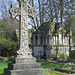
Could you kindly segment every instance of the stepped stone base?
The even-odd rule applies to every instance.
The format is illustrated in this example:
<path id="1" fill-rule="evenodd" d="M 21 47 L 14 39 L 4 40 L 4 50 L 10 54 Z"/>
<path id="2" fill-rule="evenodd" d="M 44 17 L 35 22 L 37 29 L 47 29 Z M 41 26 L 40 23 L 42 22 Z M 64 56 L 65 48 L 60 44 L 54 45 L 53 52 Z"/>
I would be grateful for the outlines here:
<path id="1" fill-rule="evenodd" d="M 45 71 L 42 69 L 38 68 L 36 69 L 31 69 L 19 70 L 13 70 L 5 69 L 5 75 L 45 75 Z"/>
<path id="2" fill-rule="evenodd" d="M 14 59 L 14 63 L 10 63 L 8 64 L 8 68 L 6 69 L 4 69 L 4 75 L 45 75 L 45 70 L 40 68 L 40 63 L 36 63 L 36 59 L 32 57 L 28 58 L 20 58 L 18 57 Z"/>

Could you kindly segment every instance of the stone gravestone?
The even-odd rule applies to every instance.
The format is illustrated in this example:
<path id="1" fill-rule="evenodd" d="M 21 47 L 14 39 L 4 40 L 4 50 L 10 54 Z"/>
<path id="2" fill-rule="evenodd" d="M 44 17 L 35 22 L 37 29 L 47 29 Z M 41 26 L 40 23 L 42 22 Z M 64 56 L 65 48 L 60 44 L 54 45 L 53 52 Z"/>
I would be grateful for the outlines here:
<path id="1" fill-rule="evenodd" d="M 10 13 L 11 13 L 13 18 L 14 18 L 16 17 L 17 18 L 17 19 L 21 21 L 20 30 L 20 49 L 16 52 L 18 53 L 17 57 L 14 58 L 14 62 L 13 63 L 9 63 L 8 66 L 8 68 L 4 70 L 4 74 L 7 75 L 45 75 L 45 70 L 40 68 L 40 64 L 38 63 L 36 63 L 36 57 L 35 59 L 32 55 L 32 51 L 29 49 L 28 42 L 28 27 L 27 29 L 28 25 L 28 16 L 30 16 L 34 18 L 36 17 L 37 11 L 36 12 L 35 7 L 31 7 L 31 6 L 28 2 L 28 0 L 20 0 L 19 3 L 20 4 L 16 4 L 14 5 L 13 3 L 11 10 L 10 8 Z M 19 17 L 21 18 L 18 18 L 16 16 L 21 16 Z"/>

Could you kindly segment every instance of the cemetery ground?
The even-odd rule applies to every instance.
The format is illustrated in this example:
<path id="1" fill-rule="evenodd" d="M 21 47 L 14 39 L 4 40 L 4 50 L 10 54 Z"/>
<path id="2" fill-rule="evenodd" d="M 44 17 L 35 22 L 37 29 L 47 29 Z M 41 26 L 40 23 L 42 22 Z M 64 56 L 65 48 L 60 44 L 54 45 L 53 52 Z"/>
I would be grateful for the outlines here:
<path id="1" fill-rule="evenodd" d="M 67 75 L 72 74 L 70 72 L 68 73 L 56 71 L 53 69 L 58 68 L 58 69 L 61 68 L 75 68 L 75 66 L 69 65 L 65 65 L 61 63 L 56 63 L 56 61 L 49 60 L 46 60 L 42 61 L 36 61 L 41 64 L 41 68 L 45 69 L 45 75 Z M 3 74 L 4 72 L 4 68 L 8 68 L 8 63 L 11 63 L 11 61 L 4 61 L 0 60 L 0 75 L 5 75 Z"/>

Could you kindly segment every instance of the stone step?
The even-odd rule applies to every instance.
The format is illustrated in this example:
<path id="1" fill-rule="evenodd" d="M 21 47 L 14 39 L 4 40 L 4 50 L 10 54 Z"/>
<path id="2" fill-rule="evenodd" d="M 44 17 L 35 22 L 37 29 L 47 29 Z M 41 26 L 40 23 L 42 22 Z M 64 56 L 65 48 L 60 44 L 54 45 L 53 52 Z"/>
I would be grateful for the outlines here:
<path id="1" fill-rule="evenodd" d="M 4 69 L 4 75 L 45 75 L 45 70 L 40 68 L 36 68 L 34 69 L 30 69 L 18 70 L 14 70 Z"/>
<path id="2" fill-rule="evenodd" d="M 36 62 L 36 58 L 15 58 L 14 61 L 14 63 L 25 63 L 32 62 L 30 63 L 35 62 Z"/>
<path id="3" fill-rule="evenodd" d="M 10 63 L 9 62 L 8 67 L 10 70 L 14 70 L 25 69 L 29 69 L 36 68 L 40 68 L 40 63 L 31 63 L 27 62 L 29 63 L 20 63 L 16 64 Z"/>

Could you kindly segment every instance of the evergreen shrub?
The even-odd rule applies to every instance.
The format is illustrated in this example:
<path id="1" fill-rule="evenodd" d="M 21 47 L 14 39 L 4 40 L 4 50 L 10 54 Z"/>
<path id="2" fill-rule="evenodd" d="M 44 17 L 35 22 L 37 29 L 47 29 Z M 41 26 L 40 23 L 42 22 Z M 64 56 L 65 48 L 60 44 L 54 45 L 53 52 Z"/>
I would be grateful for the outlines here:
<path id="1" fill-rule="evenodd" d="M 0 38 L 0 42 L 1 50 L 1 56 L 5 57 L 10 56 L 12 56 L 16 54 L 16 50 L 18 50 L 19 44 L 18 42 L 15 42 L 9 39 Z"/>
<path id="2" fill-rule="evenodd" d="M 71 51 L 70 54 L 70 59 L 75 60 L 75 51 Z"/>

